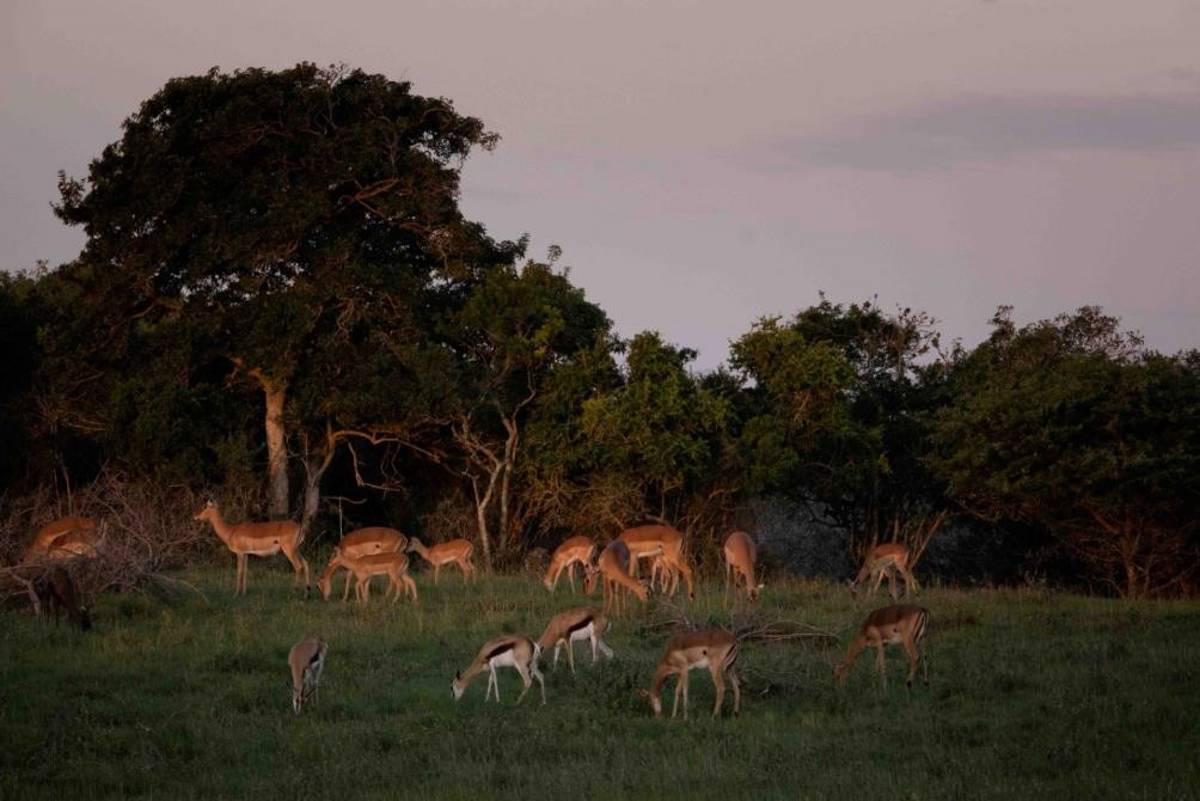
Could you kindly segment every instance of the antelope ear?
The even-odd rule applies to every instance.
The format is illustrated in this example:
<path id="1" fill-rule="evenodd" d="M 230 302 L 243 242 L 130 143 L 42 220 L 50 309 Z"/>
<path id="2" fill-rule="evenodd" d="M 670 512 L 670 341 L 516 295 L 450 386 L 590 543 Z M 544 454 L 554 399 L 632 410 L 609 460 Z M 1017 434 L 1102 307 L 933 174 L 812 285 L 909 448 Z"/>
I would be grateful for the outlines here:
<path id="1" fill-rule="evenodd" d="M 461 681 L 461 671 L 456 671 L 455 680 L 457 681 Z"/>

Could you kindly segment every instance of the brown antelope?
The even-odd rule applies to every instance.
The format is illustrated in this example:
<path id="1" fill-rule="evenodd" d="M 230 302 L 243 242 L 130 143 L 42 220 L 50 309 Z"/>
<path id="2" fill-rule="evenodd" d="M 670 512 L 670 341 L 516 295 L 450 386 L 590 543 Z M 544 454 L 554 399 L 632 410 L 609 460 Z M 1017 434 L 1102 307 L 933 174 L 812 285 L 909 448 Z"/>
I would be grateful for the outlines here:
<path id="1" fill-rule="evenodd" d="M 630 552 L 626 545 L 618 539 L 605 546 L 597 561 L 597 565 L 587 565 L 584 592 L 589 595 L 593 593 L 598 582 L 603 585 L 604 612 L 607 616 L 614 607 L 618 607 L 618 614 L 623 606 L 623 597 L 620 593 L 621 587 L 633 592 L 643 604 L 648 600 L 649 592 L 646 582 L 633 579 L 628 572 L 631 561 Z"/>
<path id="2" fill-rule="evenodd" d="M 564 611 L 552 618 L 538 641 L 539 648 L 543 651 L 553 646 L 554 650 L 553 665 L 556 669 L 560 649 L 565 644 L 567 653 L 567 662 L 572 673 L 575 673 L 573 658 L 573 642 L 590 640 L 594 665 L 598 660 L 598 651 L 603 653 L 607 659 L 612 659 L 614 654 L 601 638 L 607 627 L 607 620 L 600 610 L 588 607 L 579 607 Z"/>
<path id="3" fill-rule="evenodd" d="M 291 648 L 288 657 L 288 662 L 292 678 L 292 702 L 295 713 L 300 715 L 303 705 L 311 699 L 316 703 L 319 684 L 328 648 L 327 643 L 312 637 L 306 637 Z"/>
<path id="4" fill-rule="evenodd" d="M 300 578 L 302 572 L 305 585 L 305 598 L 309 595 L 310 583 L 309 566 L 299 552 L 302 539 L 302 527 L 294 521 L 227 523 L 223 518 L 215 501 L 210 499 L 193 518 L 199 521 L 209 521 L 217 535 L 231 552 L 237 557 L 237 574 L 235 596 L 246 592 L 247 555 L 270 556 L 282 551 L 294 569 L 294 585 Z"/>
<path id="5" fill-rule="evenodd" d="M 462 570 L 465 583 L 474 576 L 476 569 L 472 561 L 473 544 L 464 539 L 456 539 L 426 547 L 420 540 L 414 537 L 409 542 L 406 550 L 417 553 L 427 562 L 433 566 L 434 576 L 434 585 L 438 584 L 440 568 L 443 564 L 454 563 Z"/>
<path id="6" fill-rule="evenodd" d="M 856 637 L 850 643 L 845 660 L 834 669 L 834 675 L 839 684 L 844 683 L 851 667 L 861 651 L 868 647 L 875 647 L 877 651 L 877 664 L 883 688 L 887 687 L 885 664 L 885 646 L 889 644 L 901 644 L 910 663 L 906 686 L 911 687 L 919 662 L 924 662 L 924 683 L 928 685 L 928 662 L 919 649 L 928 630 L 929 612 L 923 607 L 907 605 L 893 605 L 873 611 L 867 618 Z"/>
<path id="7" fill-rule="evenodd" d="M 575 573 L 575 563 L 581 563 L 585 568 L 592 561 L 596 548 L 595 542 L 591 538 L 584 536 L 576 536 L 567 539 L 555 549 L 550 561 L 543 583 L 548 591 L 553 592 L 563 570 L 567 569 L 572 591 L 575 591 L 574 577 Z"/>
<path id="8" fill-rule="evenodd" d="M 60 559 L 78 555 L 89 556 L 94 555 L 100 535 L 96 519 L 90 517 L 72 516 L 51 521 L 38 530 L 23 556 L 22 561 L 27 562 L 42 558 Z"/>
<path id="9" fill-rule="evenodd" d="M 672 596 L 678 587 L 678 575 L 681 573 L 687 584 L 689 599 L 694 599 L 694 580 L 693 573 L 683 554 L 683 534 L 674 528 L 663 525 L 649 525 L 627 529 L 616 538 L 627 546 L 632 557 L 630 575 L 637 577 L 637 560 L 660 556 L 663 566 L 670 569 L 672 580 Z"/>
<path id="10" fill-rule="evenodd" d="M 399 601 L 401 595 L 410 596 L 415 604 L 418 600 L 416 583 L 408 574 L 409 559 L 406 554 L 395 552 L 385 552 L 366 555 L 356 558 L 344 556 L 335 556 L 336 564 L 331 560 L 332 569 L 345 568 L 354 576 L 356 597 L 360 603 L 368 602 L 371 577 L 378 575 L 385 575 L 389 577 L 390 583 L 388 594 L 394 602 Z M 323 575 L 318 581 L 318 587 L 326 601 L 330 598 L 332 587 L 332 579 Z"/>
<path id="11" fill-rule="evenodd" d="M 44 607 L 44 614 L 53 614 L 57 627 L 61 613 L 65 612 L 70 622 L 78 626 L 83 631 L 89 631 L 92 626 L 88 608 L 80 603 L 75 585 L 69 573 L 62 566 L 55 566 L 46 572 L 35 584 L 35 591 Z"/>
<path id="12" fill-rule="evenodd" d="M 318 588 L 322 587 L 323 582 L 329 582 L 336 571 L 345 567 L 338 560 L 340 555 L 352 559 L 380 553 L 402 551 L 407 543 L 407 538 L 395 529 L 383 527 L 368 527 L 353 531 L 343 537 L 335 547 L 327 565 L 317 582 Z M 348 572 L 344 588 L 343 601 L 347 600 L 351 585 L 351 573 Z M 322 590 L 327 601 L 330 593 Z"/>
<path id="13" fill-rule="evenodd" d="M 727 599 L 731 585 L 736 597 L 739 574 L 744 580 L 748 600 L 756 601 L 764 584 L 755 582 L 754 572 L 757 559 L 756 547 L 749 535 L 741 531 L 735 531 L 728 536 L 723 546 L 723 552 L 726 565 L 726 595 Z"/>
<path id="14" fill-rule="evenodd" d="M 537 665 L 542 648 L 527 636 L 519 635 L 505 635 L 487 641 L 466 671 L 457 673 L 452 683 L 452 693 L 455 700 L 460 699 L 469 683 L 485 669 L 489 672 L 488 688 L 485 697 L 485 704 L 494 690 L 498 704 L 500 700 L 496 671 L 497 667 L 512 667 L 519 673 L 525 687 L 517 700 L 519 705 L 532 685 L 532 678 L 536 678 L 540 685 L 543 705 L 546 701 L 544 679 Z"/>
<path id="15" fill-rule="evenodd" d="M 906 545 L 899 543 L 883 543 L 875 546 L 868 551 L 858 575 L 849 583 L 852 594 L 857 595 L 858 585 L 870 576 L 875 576 L 875 582 L 868 593 L 872 596 L 882 583 L 885 573 L 889 582 L 889 592 L 893 600 L 897 600 L 895 572 L 899 572 L 905 580 L 905 595 L 919 590 L 919 584 L 909 569 L 910 551 Z"/>
<path id="16" fill-rule="evenodd" d="M 730 632 L 718 629 L 680 634 L 671 640 L 655 673 L 649 692 L 641 691 L 650 701 L 655 717 L 662 716 L 660 695 L 663 686 L 670 675 L 677 675 L 672 718 L 676 717 L 681 693 L 683 698 L 684 719 L 688 719 L 688 674 L 690 670 L 707 667 L 713 679 L 716 695 L 713 712 L 713 718 L 719 717 L 724 696 L 725 681 L 726 677 L 732 686 L 734 695 L 734 717 L 740 713 L 740 689 L 736 666 L 739 651 L 736 637 Z"/>

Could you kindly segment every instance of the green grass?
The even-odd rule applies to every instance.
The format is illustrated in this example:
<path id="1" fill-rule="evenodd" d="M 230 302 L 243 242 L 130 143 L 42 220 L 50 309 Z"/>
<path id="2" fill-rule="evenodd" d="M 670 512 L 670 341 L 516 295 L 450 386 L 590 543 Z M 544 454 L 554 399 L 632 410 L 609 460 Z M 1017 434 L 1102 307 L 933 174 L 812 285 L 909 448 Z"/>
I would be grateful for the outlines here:
<path id="1" fill-rule="evenodd" d="M 668 635 L 648 632 L 640 611 L 618 621 L 606 638 L 618 657 L 595 667 L 579 646 L 576 678 L 543 658 L 549 704 L 539 707 L 536 689 L 516 708 L 520 681 L 511 670 L 500 672 L 503 704 L 484 704 L 485 676 L 454 704 L 449 686 L 456 670 L 467 666 L 484 639 L 504 631 L 538 635 L 552 613 L 583 601 L 562 588 L 551 597 L 529 576 L 484 578 L 468 591 L 453 572 L 436 588 L 420 575 L 421 606 L 383 604 L 378 587 L 368 608 L 300 599 L 288 587 L 290 573 L 252 564 L 248 597 L 232 599 L 233 568 L 196 570 L 180 575 L 204 591 L 169 603 L 138 597 L 105 597 L 96 608 L 97 629 L 86 636 L 11 612 L 0 613 L 0 798 L 152 797 L 157 798 L 504 798 L 1155 799 L 1200 797 L 1200 603 L 1129 603 L 1037 592 L 929 590 L 918 601 L 931 609 L 931 688 L 904 689 L 902 654 L 889 648 L 891 693 L 880 692 L 871 654 L 864 654 L 841 692 L 832 685 L 831 666 L 872 604 L 856 604 L 840 586 L 798 581 L 768 586 L 761 609 L 837 632 L 839 645 L 746 643 L 739 662 L 744 685 L 742 718 L 711 721 L 712 686 L 705 670 L 692 673 L 692 721 L 654 720 L 636 690 L 647 685 Z M 331 643 L 320 703 L 297 718 L 292 712 L 285 659 L 291 644 L 311 632 Z M 704 586 L 691 611 L 696 620 L 727 620 L 716 584 Z"/>

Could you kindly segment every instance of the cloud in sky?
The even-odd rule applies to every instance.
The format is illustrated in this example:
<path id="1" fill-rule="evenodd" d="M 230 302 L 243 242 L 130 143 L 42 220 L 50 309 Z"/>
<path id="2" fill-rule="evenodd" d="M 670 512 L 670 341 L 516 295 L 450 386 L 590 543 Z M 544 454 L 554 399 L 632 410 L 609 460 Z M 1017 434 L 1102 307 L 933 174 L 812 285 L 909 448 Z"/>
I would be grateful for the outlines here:
<path id="1" fill-rule="evenodd" d="M 773 169 L 817 166 L 866 170 L 911 171 L 946 169 L 966 164 L 999 161 L 1032 154 L 1081 150 L 1156 153 L 1200 148 L 1200 96 L 1159 96 L 1016 95 L 1010 96 L 965 96 L 858 118 L 822 135 L 775 140 L 750 158 L 753 165 Z"/>

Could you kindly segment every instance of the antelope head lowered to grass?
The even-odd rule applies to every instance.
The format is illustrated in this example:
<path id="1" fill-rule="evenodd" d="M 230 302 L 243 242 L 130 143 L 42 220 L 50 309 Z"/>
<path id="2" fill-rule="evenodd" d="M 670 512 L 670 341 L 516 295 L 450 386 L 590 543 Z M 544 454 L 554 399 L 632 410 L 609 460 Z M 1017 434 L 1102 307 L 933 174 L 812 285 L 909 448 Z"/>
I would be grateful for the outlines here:
<path id="1" fill-rule="evenodd" d="M 313 637 L 306 637 L 291 648 L 287 659 L 292 679 L 292 702 L 295 713 L 299 715 L 305 703 L 316 700 L 328 647 L 327 643 Z"/>
<path id="2" fill-rule="evenodd" d="M 524 689 L 517 700 L 519 705 L 532 685 L 532 679 L 536 678 L 540 686 L 543 705 L 546 701 L 544 679 L 537 665 L 542 647 L 525 635 L 506 635 L 491 639 L 485 643 L 472 663 L 465 671 L 458 673 L 452 683 L 452 694 L 456 701 L 460 699 L 469 683 L 486 669 L 489 674 L 488 685 L 485 697 L 485 703 L 494 691 L 497 703 L 500 701 L 496 671 L 497 667 L 510 667 L 516 670 L 523 681 Z"/>
<path id="3" fill-rule="evenodd" d="M 607 619 L 599 609 L 588 607 L 577 607 L 563 612 L 552 618 L 537 643 L 543 651 L 551 647 L 555 648 L 552 666 L 556 667 L 560 649 L 565 644 L 567 651 L 567 661 L 572 673 L 576 672 L 573 657 L 573 642 L 590 640 L 594 665 L 598 660 L 598 651 L 603 653 L 607 659 L 612 659 L 614 654 L 601 638 L 607 627 Z"/>

